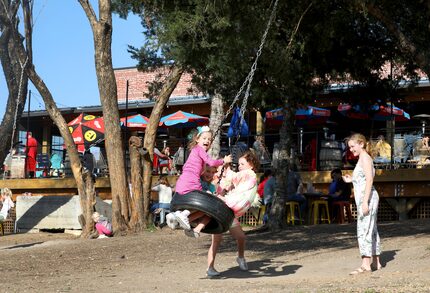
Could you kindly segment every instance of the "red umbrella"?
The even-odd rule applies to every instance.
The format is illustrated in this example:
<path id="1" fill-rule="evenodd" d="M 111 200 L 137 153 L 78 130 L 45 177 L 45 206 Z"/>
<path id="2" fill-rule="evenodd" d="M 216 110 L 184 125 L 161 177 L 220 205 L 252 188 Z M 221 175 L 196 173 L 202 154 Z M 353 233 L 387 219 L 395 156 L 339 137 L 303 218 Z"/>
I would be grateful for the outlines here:
<path id="1" fill-rule="evenodd" d="M 147 126 L 149 122 L 149 120 L 147 117 L 140 114 L 130 116 L 121 118 L 120 121 L 121 121 L 121 125 L 124 125 L 126 122 L 126 117 L 127 119 L 127 123 L 126 127 L 131 130 L 144 130 Z"/>
<path id="2" fill-rule="evenodd" d="M 324 124 L 327 121 L 331 114 L 330 110 L 311 106 L 302 107 L 297 109 L 295 114 L 296 124 L 297 126 L 316 125 Z M 271 124 L 278 125 L 282 124 L 283 118 L 284 120 L 282 108 L 278 108 L 270 111 L 267 111 L 265 117 L 267 123 Z"/>
<path id="3" fill-rule="evenodd" d="M 95 117 L 97 116 L 81 113 L 80 115 L 70 122 L 68 123 L 69 129 L 76 144 L 79 152 L 83 152 L 87 149 L 101 141 L 104 140 L 104 130 L 105 132 L 103 117 Z"/>
<path id="4" fill-rule="evenodd" d="M 360 105 L 356 105 L 352 106 L 351 104 L 338 104 L 338 111 L 343 115 L 350 118 L 357 119 L 369 120 L 371 119 L 379 121 L 384 121 L 391 120 L 391 114 L 393 115 L 396 121 L 406 121 L 410 120 L 410 115 L 403 110 L 395 106 L 391 107 L 391 105 L 384 106 L 382 105 L 373 105 L 368 109 L 363 109 Z"/>

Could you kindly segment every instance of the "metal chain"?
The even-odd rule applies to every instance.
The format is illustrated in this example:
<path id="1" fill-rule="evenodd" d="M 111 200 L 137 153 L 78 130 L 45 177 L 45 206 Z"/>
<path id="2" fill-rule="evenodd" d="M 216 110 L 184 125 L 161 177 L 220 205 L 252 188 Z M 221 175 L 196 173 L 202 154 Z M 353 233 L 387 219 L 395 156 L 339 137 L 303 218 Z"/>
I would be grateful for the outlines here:
<path id="1" fill-rule="evenodd" d="M 11 144 L 9 152 L 11 155 L 13 147 L 14 143 L 14 138 L 16 129 L 17 117 L 19 105 L 19 99 L 21 94 L 22 88 L 23 77 L 25 69 L 26 66 L 29 58 L 28 59 L 28 54 L 24 64 L 24 65 L 21 66 L 22 70 L 21 73 L 19 86 L 18 90 L 18 94 L 16 100 L 16 105 L 14 119 L 13 127 L 12 131 Z"/>
<path id="2" fill-rule="evenodd" d="M 238 134 L 236 140 L 236 144 L 240 138 L 240 129 L 242 125 L 244 120 L 243 116 L 248 100 L 251 86 L 254 74 L 257 68 L 258 60 L 262 52 L 263 47 L 269 30 L 275 16 L 278 0 L 276 0 L 273 6 L 272 11 L 267 24 L 265 31 L 263 35 L 257 52 L 256 57 L 251 67 L 251 69 L 232 102 L 229 107 L 223 118 L 219 127 L 214 134 L 213 139 L 217 136 L 224 122 L 228 117 L 243 91 L 246 85 L 245 95 L 241 106 L 240 113 L 240 117 L 241 117 L 239 125 Z"/>

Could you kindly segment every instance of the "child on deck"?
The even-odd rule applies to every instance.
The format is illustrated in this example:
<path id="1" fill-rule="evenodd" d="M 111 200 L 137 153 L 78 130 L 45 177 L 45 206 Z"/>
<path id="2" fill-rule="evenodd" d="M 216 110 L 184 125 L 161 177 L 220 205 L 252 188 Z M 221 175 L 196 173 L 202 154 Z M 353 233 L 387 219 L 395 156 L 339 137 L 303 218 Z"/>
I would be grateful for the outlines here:
<path id="1" fill-rule="evenodd" d="M 198 127 L 198 131 L 191 140 L 188 147 L 190 151 L 191 151 L 187 160 L 182 169 L 182 173 L 178 179 L 176 186 L 176 196 L 186 196 L 186 194 L 195 190 L 202 190 L 202 186 L 200 177 L 205 165 L 217 167 L 226 163 L 230 163 L 232 160 L 231 155 L 225 156 L 223 160 L 214 160 L 207 154 L 212 142 L 212 132 L 208 126 L 201 127 Z M 187 234 L 191 229 L 188 217 L 191 213 L 187 210 L 180 212 L 175 212 L 174 214 L 181 227 L 185 229 Z M 203 218 L 202 220 L 207 224 L 210 220 L 209 216 L 201 217 L 205 214 L 201 212 L 197 212 L 192 215 L 191 219 Z M 197 235 L 194 237 L 198 237 L 198 233 Z"/>
<path id="2" fill-rule="evenodd" d="M 92 218 L 95 223 L 95 227 L 99 235 L 98 239 L 99 238 L 107 238 L 108 236 L 112 236 L 112 227 L 111 223 L 109 223 L 108 219 L 104 217 L 97 212 L 94 212 L 92 216 Z"/>
<path id="3" fill-rule="evenodd" d="M 13 206 L 14 208 L 14 204 L 12 200 L 12 193 L 10 189 L 8 188 L 3 188 L 1 191 L 1 197 L 2 207 L 0 211 L 0 223 L 4 222 L 6 219 L 8 215 L 9 211 Z"/>

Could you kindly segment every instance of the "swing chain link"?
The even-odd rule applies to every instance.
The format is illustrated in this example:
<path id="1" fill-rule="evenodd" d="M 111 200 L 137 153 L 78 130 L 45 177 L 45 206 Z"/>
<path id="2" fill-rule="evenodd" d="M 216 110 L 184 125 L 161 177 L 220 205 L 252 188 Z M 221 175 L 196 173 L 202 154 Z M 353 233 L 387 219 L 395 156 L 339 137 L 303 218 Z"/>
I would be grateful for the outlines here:
<path id="1" fill-rule="evenodd" d="M 240 113 L 240 117 L 241 117 L 239 125 L 238 134 L 236 140 L 236 144 L 240 138 L 240 129 L 243 123 L 243 117 L 248 100 L 249 95 L 252 81 L 255 72 L 257 67 L 258 60 L 262 52 L 267 35 L 276 13 L 277 3 L 278 5 L 278 0 L 276 0 L 273 6 L 272 11 L 270 16 L 264 33 L 260 43 L 259 48 L 256 54 L 256 57 L 251 67 L 251 69 L 232 102 L 229 107 L 222 120 L 220 125 L 214 134 L 212 140 L 218 135 L 224 122 L 227 119 L 236 103 L 241 95 L 246 85 L 246 88 L 244 99 L 241 106 Z"/>

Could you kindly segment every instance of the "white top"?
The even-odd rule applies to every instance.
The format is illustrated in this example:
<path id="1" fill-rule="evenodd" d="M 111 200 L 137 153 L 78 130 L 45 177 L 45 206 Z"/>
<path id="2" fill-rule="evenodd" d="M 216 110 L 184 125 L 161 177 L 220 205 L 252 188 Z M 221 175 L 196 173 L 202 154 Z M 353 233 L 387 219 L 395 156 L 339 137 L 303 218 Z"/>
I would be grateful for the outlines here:
<path id="1" fill-rule="evenodd" d="M 152 186 L 152 191 L 154 191 L 158 192 L 159 196 L 159 203 L 165 203 L 170 204 L 170 203 L 172 199 L 172 188 L 167 186 L 163 184 L 159 184 L 153 187 Z"/>
<path id="2" fill-rule="evenodd" d="M 10 198 L 7 198 L 3 201 L 3 205 L 1 210 L 0 211 L 0 216 L 3 216 L 3 219 L 6 219 L 9 211 L 14 205 L 14 204 Z"/>

